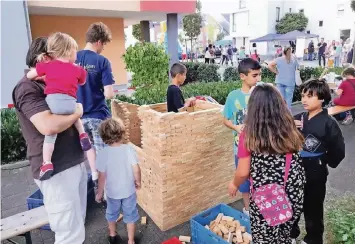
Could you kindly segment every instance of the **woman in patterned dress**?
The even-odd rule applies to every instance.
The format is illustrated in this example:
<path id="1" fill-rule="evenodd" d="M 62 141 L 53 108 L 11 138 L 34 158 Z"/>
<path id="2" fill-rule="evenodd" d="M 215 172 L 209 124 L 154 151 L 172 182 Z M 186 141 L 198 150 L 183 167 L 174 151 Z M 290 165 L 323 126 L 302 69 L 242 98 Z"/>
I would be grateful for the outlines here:
<path id="1" fill-rule="evenodd" d="M 256 87 L 250 97 L 248 107 L 248 112 L 245 123 L 245 127 L 241 135 L 238 150 L 239 163 L 233 179 L 228 188 L 231 196 L 235 196 L 239 186 L 243 182 L 250 176 L 254 184 L 251 186 L 254 190 L 258 187 L 273 183 L 284 185 L 284 181 L 286 158 L 286 153 L 292 153 L 291 165 L 286 184 L 286 194 L 292 206 L 293 214 L 291 219 L 284 223 L 274 226 L 270 226 L 264 218 L 251 195 L 250 204 L 250 213 L 252 236 L 254 244 L 291 244 L 292 242 L 290 235 L 293 224 L 300 216 L 302 212 L 305 178 L 305 174 L 299 153 L 304 140 L 297 128 L 285 102 L 278 91 L 274 87 L 264 84 Z"/>

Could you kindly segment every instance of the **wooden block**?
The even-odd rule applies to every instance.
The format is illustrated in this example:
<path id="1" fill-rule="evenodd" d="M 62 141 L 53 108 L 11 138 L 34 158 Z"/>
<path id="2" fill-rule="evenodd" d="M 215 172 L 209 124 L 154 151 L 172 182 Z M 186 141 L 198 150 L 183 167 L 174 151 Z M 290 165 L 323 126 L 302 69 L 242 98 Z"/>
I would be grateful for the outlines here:
<path id="1" fill-rule="evenodd" d="M 238 243 L 242 243 L 243 241 L 243 237 L 241 232 L 242 231 L 238 229 L 236 232 L 236 236 L 237 240 Z"/>
<path id="2" fill-rule="evenodd" d="M 230 227 L 236 227 L 236 225 L 234 221 L 227 221 L 227 223 L 229 226 Z"/>
<path id="3" fill-rule="evenodd" d="M 223 216 L 224 216 L 223 213 L 219 213 L 217 217 L 216 218 L 215 223 L 218 224 L 219 224 Z"/>
<path id="4" fill-rule="evenodd" d="M 235 219 L 232 217 L 228 216 L 224 216 L 223 215 L 222 220 L 228 221 L 232 221 Z"/>
<path id="5" fill-rule="evenodd" d="M 218 226 L 223 233 L 224 234 L 230 233 L 229 232 L 229 231 L 224 225 L 220 224 Z"/>
<path id="6" fill-rule="evenodd" d="M 239 229 L 240 227 L 240 222 L 237 220 L 234 221 L 236 229 Z"/>
<path id="7" fill-rule="evenodd" d="M 237 241 L 237 238 L 235 236 L 232 240 L 233 243 L 235 244 L 239 243 Z"/>
<path id="8" fill-rule="evenodd" d="M 180 236 L 179 239 L 179 241 L 183 242 L 187 242 L 190 243 L 191 239 L 191 237 L 189 236 Z"/>
<path id="9" fill-rule="evenodd" d="M 229 227 L 229 232 L 233 232 L 232 233 L 236 231 L 236 227 Z"/>
<path id="10" fill-rule="evenodd" d="M 223 220 L 221 220 L 220 223 L 221 224 L 227 227 L 227 221 Z"/>
<path id="11" fill-rule="evenodd" d="M 222 237 L 223 237 L 223 235 L 220 229 L 217 234 L 218 235 Z"/>
<path id="12" fill-rule="evenodd" d="M 216 225 L 213 229 L 213 231 L 216 235 L 217 234 L 220 232 L 220 228 L 217 226 Z"/>
<path id="13" fill-rule="evenodd" d="M 245 233 L 243 232 L 246 232 L 246 227 L 244 226 L 240 226 L 239 230 L 240 228 L 241 232 Z"/>
<path id="14" fill-rule="evenodd" d="M 147 223 L 147 216 L 146 218 L 145 216 L 141 218 L 141 223 L 142 225 L 146 225 Z"/>
<path id="15" fill-rule="evenodd" d="M 227 241 L 229 242 L 227 243 L 232 243 L 233 238 L 233 234 L 230 232 L 229 232 Z"/>
<path id="16" fill-rule="evenodd" d="M 252 241 L 252 237 L 251 234 L 250 234 L 246 232 L 242 234 L 244 242 L 248 241 L 248 243 Z"/>

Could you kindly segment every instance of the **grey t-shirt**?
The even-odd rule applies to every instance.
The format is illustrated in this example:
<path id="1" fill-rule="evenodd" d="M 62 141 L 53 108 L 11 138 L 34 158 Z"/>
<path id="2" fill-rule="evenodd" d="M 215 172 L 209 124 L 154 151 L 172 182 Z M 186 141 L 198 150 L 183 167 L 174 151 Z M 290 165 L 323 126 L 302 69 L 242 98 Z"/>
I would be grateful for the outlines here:
<path id="1" fill-rule="evenodd" d="M 136 153 L 133 147 L 127 144 L 123 144 L 116 147 L 108 146 L 103 149 L 98 153 L 96 161 L 96 167 L 98 171 L 106 174 L 106 181 L 105 190 L 106 194 L 109 198 L 116 199 L 122 199 L 127 198 L 132 195 L 136 191 L 134 182 L 135 180 L 133 170 L 133 165 L 138 164 Z"/>
<path id="2" fill-rule="evenodd" d="M 294 57 L 292 57 L 290 63 L 287 63 L 287 61 L 285 57 L 280 57 L 276 59 L 276 63 L 278 72 L 278 75 L 276 75 L 276 82 L 277 84 L 281 84 L 287 86 L 295 86 L 296 83 L 295 72 L 299 67 L 298 60 Z"/>

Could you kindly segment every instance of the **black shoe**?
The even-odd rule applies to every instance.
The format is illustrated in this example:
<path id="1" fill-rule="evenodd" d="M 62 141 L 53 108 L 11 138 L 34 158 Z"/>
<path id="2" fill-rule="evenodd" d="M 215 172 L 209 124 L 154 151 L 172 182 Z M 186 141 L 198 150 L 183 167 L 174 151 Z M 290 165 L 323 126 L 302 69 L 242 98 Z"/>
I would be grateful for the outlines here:
<path id="1" fill-rule="evenodd" d="M 119 244 L 123 243 L 123 242 L 122 238 L 118 235 L 114 236 L 115 237 L 109 236 L 108 239 L 108 243 L 111 244 Z"/>

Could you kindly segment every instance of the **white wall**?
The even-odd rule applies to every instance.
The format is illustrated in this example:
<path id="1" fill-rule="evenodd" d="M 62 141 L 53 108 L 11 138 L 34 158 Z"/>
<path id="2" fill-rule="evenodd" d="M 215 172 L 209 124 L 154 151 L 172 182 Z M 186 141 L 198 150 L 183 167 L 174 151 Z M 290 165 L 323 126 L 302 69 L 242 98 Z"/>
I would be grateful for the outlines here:
<path id="1" fill-rule="evenodd" d="M 23 1 L 1 1 L 1 55 L 2 59 L 1 66 L 1 108 L 6 107 L 10 104 L 12 104 L 12 93 L 13 89 L 17 83 L 24 75 L 26 56 L 29 46 L 30 36 L 27 27 L 27 10 Z"/>

